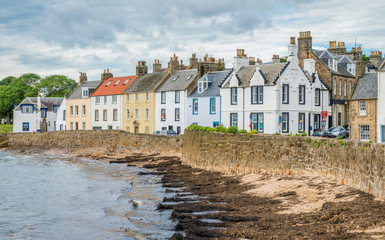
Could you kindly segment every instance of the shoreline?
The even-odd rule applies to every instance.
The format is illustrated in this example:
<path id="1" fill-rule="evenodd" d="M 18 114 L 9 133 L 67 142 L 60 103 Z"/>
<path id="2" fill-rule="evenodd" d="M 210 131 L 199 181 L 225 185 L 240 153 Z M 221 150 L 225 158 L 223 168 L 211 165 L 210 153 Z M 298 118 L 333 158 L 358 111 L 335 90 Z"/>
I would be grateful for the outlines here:
<path id="1" fill-rule="evenodd" d="M 162 203 L 158 205 L 158 210 L 168 209 L 172 210 L 172 218 L 178 222 L 175 228 L 176 232 L 172 239 L 288 239 L 385 239 L 385 203 L 376 199 L 371 195 L 321 177 L 309 175 L 290 176 L 273 176 L 265 174 L 259 174 L 239 176 L 224 175 L 218 172 L 208 171 L 191 167 L 183 164 L 178 155 L 172 154 L 167 155 L 149 154 L 131 154 L 126 152 L 102 154 L 106 150 L 99 148 L 55 149 L 16 149 L 8 148 L 7 151 L 15 151 L 28 153 L 61 154 L 74 157 L 86 157 L 94 160 L 119 162 L 123 164 L 132 165 L 153 170 L 151 173 L 140 173 L 161 175 L 163 187 L 169 192 L 175 192 L 175 196 L 171 198 L 165 198 Z"/>

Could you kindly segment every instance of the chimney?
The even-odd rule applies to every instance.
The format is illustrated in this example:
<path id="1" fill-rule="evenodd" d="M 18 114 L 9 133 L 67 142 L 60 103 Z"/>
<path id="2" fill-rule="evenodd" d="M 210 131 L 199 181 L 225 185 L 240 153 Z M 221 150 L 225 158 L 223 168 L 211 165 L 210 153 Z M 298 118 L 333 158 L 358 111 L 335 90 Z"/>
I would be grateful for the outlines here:
<path id="1" fill-rule="evenodd" d="M 295 42 L 295 37 L 291 36 L 293 37 L 290 37 L 290 44 L 288 46 L 288 58 L 285 60 L 292 62 L 298 62 L 298 48 Z M 274 60 L 273 61 L 274 63 Z"/>
<path id="2" fill-rule="evenodd" d="M 87 77 L 86 73 L 84 73 L 80 72 L 79 82 L 79 86 L 80 85 L 85 82 L 87 81 Z"/>
<path id="3" fill-rule="evenodd" d="M 315 73 L 315 60 L 313 59 L 305 59 L 303 60 L 304 62 L 304 70 L 309 72 L 309 74 L 311 74 Z"/>
<path id="4" fill-rule="evenodd" d="M 272 63 L 280 63 L 280 60 L 279 55 L 273 55 L 272 59 Z"/>
<path id="5" fill-rule="evenodd" d="M 235 57 L 234 56 L 233 64 L 234 70 L 237 71 L 243 66 L 248 66 L 250 64 L 249 59 L 245 54 L 244 49 L 237 49 L 237 53 Z"/>
<path id="6" fill-rule="evenodd" d="M 191 58 L 190 59 L 190 64 L 189 62 L 190 69 L 197 69 L 198 59 L 196 57 L 196 53 L 193 53 Z"/>
<path id="7" fill-rule="evenodd" d="M 255 57 L 249 57 L 249 65 L 255 65 L 256 64 Z"/>
<path id="8" fill-rule="evenodd" d="M 37 100 L 37 108 L 39 109 L 37 109 L 40 115 L 41 105 L 41 97 L 39 92 L 38 91 Z"/>
<path id="9" fill-rule="evenodd" d="M 311 33 L 310 31 L 306 31 L 304 32 L 300 32 L 300 36 L 298 38 L 298 52 L 300 53 L 304 53 L 312 51 L 312 40 Z"/>
<path id="10" fill-rule="evenodd" d="M 139 77 L 148 73 L 148 68 L 145 61 L 138 61 L 138 64 L 136 68 L 136 76 Z"/>
<path id="11" fill-rule="evenodd" d="M 161 71 L 161 63 L 160 65 L 159 60 L 155 59 L 154 63 L 153 64 L 153 72 L 157 72 Z"/>
<path id="12" fill-rule="evenodd" d="M 113 78 L 113 74 L 109 72 L 109 71 L 108 67 L 107 70 L 105 68 L 104 71 L 101 75 L 101 81 L 103 82 L 110 78 Z"/>
<path id="13" fill-rule="evenodd" d="M 170 57 L 170 61 L 168 63 L 168 71 L 170 75 L 173 75 L 175 72 L 179 70 L 179 63 L 178 58 L 175 53 L 173 56 L 174 57 Z"/>

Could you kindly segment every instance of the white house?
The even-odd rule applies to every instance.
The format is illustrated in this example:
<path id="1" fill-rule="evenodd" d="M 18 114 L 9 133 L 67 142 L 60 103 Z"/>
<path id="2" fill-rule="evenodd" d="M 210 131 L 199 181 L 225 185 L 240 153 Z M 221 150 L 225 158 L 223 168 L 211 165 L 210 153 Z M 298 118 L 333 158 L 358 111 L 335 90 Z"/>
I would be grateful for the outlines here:
<path id="1" fill-rule="evenodd" d="M 225 126 L 236 126 L 240 129 L 251 130 L 256 128 L 259 132 L 268 133 L 291 133 L 293 134 L 306 132 L 309 135 L 313 133 L 315 129 L 327 129 L 326 119 L 322 119 L 321 111 L 326 111 L 330 114 L 331 110 L 329 103 L 329 88 L 315 71 L 315 61 L 306 58 L 303 71 L 298 64 L 297 52 L 298 48 L 295 44 L 295 38 L 291 38 L 291 43 L 289 46 L 289 56 L 286 63 L 279 63 L 279 57 L 274 56 L 272 63 L 258 65 L 238 67 L 225 81 L 222 85 L 220 92 L 222 99 L 222 121 Z M 238 65 L 239 59 L 245 57 L 238 54 L 234 59 L 234 66 Z"/>
<path id="2" fill-rule="evenodd" d="M 91 125 L 93 130 L 119 129 L 123 129 L 123 92 L 134 80 L 137 76 L 128 76 L 124 77 L 120 77 L 110 78 L 100 84 L 98 88 L 94 92 L 91 97 Z"/>
<path id="3" fill-rule="evenodd" d="M 44 130 L 44 128 L 48 131 L 55 131 L 57 122 L 57 112 L 59 108 L 62 103 L 64 98 L 48 97 L 40 97 L 40 95 L 37 97 L 28 97 L 15 107 L 14 112 L 14 117 L 13 132 L 35 132 L 39 131 Z M 41 125 L 45 122 L 45 126 Z"/>
<path id="4" fill-rule="evenodd" d="M 377 142 L 380 143 L 385 143 L 385 91 L 385 62 L 384 60 L 378 69 L 378 89 L 377 110 Z"/>
<path id="5" fill-rule="evenodd" d="M 65 120 L 66 114 L 66 99 L 64 98 L 59 108 L 56 113 L 57 115 L 56 127 L 56 131 L 66 130 L 66 118 Z"/>
<path id="6" fill-rule="evenodd" d="M 161 87 L 156 91 L 156 99 L 155 103 L 156 105 L 155 124 L 157 130 L 174 130 L 179 134 L 180 133 L 184 134 L 184 130 L 187 126 L 187 112 L 190 108 L 188 106 L 187 100 L 187 96 L 192 92 L 196 85 L 198 73 L 197 69 L 192 69 L 190 70 L 182 70 L 178 71 L 165 81 Z"/>
<path id="7" fill-rule="evenodd" d="M 228 77 L 232 70 L 224 70 L 226 71 L 211 72 L 205 75 L 198 80 L 198 85 L 191 94 L 187 98 L 187 126 L 194 124 L 202 126 L 214 127 L 218 126 L 221 122 L 221 105 L 220 86 L 223 81 Z"/>

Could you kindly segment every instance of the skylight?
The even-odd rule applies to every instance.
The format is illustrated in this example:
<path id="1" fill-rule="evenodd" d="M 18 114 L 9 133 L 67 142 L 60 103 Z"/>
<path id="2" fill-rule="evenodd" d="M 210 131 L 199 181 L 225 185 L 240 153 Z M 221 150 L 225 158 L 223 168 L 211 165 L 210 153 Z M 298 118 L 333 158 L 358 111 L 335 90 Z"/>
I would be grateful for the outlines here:
<path id="1" fill-rule="evenodd" d="M 125 85 L 126 85 L 130 79 L 128 79 L 122 84 Z"/>
<path id="2" fill-rule="evenodd" d="M 180 76 L 176 76 L 172 81 L 176 81 L 179 77 Z"/>
<path id="3" fill-rule="evenodd" d="M 107 87 L 112 81 L 111 79 L 105 86 Z"/>
<path id="4" fill-rule="evenodd" d="M 114 85 L 115 86 L 120 82 L 120 78 Z"/>
<path id="5" fill-rule="evenodd" d="M 194 75 L 190 75 L 186 80 L 187 82 L 190 78 L 191 80 L 191 77 Z"/>

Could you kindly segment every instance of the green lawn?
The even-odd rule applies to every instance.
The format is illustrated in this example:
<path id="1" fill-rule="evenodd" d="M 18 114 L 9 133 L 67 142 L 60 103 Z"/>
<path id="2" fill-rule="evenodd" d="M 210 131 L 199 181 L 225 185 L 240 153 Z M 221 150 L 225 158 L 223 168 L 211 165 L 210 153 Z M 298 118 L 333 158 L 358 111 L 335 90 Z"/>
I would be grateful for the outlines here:
<path id="1" fill-rule="evenodd" d="M 5 124 L 4 126 L 4 124 L 0 124 L 0 133 L 9 133 L 13 132 L 13 125 L 9 124 Z"/>

